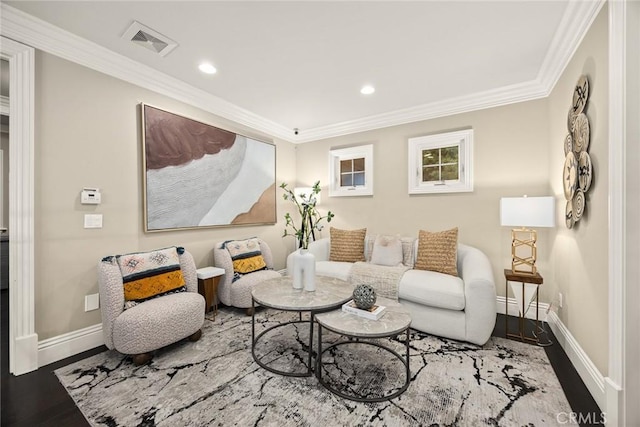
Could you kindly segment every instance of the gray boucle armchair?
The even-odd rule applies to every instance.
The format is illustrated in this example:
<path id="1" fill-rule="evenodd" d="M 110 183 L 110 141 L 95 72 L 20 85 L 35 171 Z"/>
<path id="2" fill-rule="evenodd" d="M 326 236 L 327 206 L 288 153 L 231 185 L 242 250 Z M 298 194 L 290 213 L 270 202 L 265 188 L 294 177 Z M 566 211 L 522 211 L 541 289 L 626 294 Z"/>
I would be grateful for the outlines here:
<path id="1" fill-rule="evenodd" d="M 132 355 L 135 364 L 139 365 L 149 362 L 153 356 L 153 351 L 186 338 L 196 342 L 201 336 L 201 328 L 204 322 L 205 304 L 204 298 L 197 292 L 196 268 L 192 255 L 185 251 L 179 256 L 180 269 L 184 278 L 186 291 L 165 295 L 139 303 L 133 307 L 125 310 L 125 299 L 123 287 L 123 276 L 117 263 L 110 261 L 116 257 L 107 257 L 98 263 L 98 278 L 104 340 L 107 347 L 127 355 Z"/>
<path id="2" fill-rule="evenodd" d="M 254 286 L 266 280 L 276 277 L 280 277 L 281 274 L 273 270 L 274 265 L 272 253 L 266 242 L 259 238 L 255 238 L 259 243 L 260 251 L 266 265 L 267 269 L 253 272 L 245 275 L 239 278 L 234 281 L 234 268 L 233 261 L 229 252 L 224 245 L 228 242 L 219 242 L 214 245 L 214 263 L 216 267 L 224 268 L 225 272 L 218 285 L 218 297 L 224 305 L 246 309 L 246 315 L 252 315 L 252 299 L 251 292 Z"/>

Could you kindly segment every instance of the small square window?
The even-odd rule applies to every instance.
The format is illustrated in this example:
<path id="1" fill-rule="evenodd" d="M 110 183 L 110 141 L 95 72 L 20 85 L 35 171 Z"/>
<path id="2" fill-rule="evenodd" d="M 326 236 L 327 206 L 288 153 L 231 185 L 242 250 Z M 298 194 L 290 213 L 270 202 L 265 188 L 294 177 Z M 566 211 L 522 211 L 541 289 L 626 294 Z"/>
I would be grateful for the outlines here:
<path id="1" fill-rule="evenodd" d="M 373 195 L 373 144 L 362 146 L 331 150 L 329 154 L 330 170 L 330 175 L 329 196 L 333 197 L 338 196 L 350 196 Z"/>
<path id="2" fill-rule="evenodd" d="M 413 138 L 409 138 L 408 181 L 409 194 L 437 193 L 448 192 L 468 192 L 473 191 L 472 160 L 473 130 L 460 131 Z"/>
<path id="3" fill-rule="evenodd" d="M 421 182 L 424 183 L 450 181 L 459 180 L 459 146 L 453 146 L 451 147 L 445 147 L 434 149 L 422 149 L 422 171 Z"/>

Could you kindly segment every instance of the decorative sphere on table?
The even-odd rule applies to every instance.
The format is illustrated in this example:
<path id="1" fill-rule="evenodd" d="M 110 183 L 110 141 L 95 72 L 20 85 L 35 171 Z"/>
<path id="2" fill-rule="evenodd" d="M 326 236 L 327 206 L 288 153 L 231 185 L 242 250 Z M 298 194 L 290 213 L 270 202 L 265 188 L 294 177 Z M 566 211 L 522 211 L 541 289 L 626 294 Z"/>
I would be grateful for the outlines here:
<path id="1" fill-rule="evenodd" d="M 376 294 L 374 289 L 369 285 L 365 284 L 361 284 L 356 286 L 353 293 L 353 300 L 357 307 L 364 310 L 368 310 L 375 304 L 376 300 Z"/>

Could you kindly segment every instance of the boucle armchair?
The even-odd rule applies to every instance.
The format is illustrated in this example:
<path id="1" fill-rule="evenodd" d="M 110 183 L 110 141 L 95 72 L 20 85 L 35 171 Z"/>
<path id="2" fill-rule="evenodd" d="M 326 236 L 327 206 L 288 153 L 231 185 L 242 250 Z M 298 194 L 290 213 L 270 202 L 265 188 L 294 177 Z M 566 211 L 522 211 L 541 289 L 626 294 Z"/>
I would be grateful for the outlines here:
<path id="1" fill-rule="evenodd" d="M 104 340 L 107 347 L 127 355 L 131 355 L 135 364 L 139 365 L 149 362 L 153 356 L 153 351 L 186 338 L 196 342 L 201 337 L 201 328 L 204 322 L 205 300 L 197 291 L 196 267 L 192 255 L 180 248 L 176 252 L 176 248 L 168 248 L 155 253 L 173 250 L 173 256 L 179 264 L 186 290 L 163 295 L 140 302 L 131 304 L 126 300 L 123 274 L 117 256 L 106 257 L 98 263 L 98 277 Z M 135 257 L 141 254 L 128 254 Z M 131 307 L 125 308 L 128 303 Z M 153 256 L 154 252 L 148 253 Z"/>
<path id="2" fill-rule="evenodd" d="M 222 276 L 218 285 L 218 298 L 224 305 L 245 309 L 247 315 L 252 315 L 252 299 L 251 292 L 254 286 L 268 279 L 281 276 L 274 268 L 273 258 L 271 250 L 265 241 L 259 238 L 253 238 L 240 241 L 231 241 L 219 242 L 214 245 L 214 263 L 216 267 L 224 268 L 225 272 Z M 249 256 L 253 258 L 261 256 L 262 258 L 257 265 L 250 265 L 247 270 L 256 270 L 243 274 L 238 274 L 234 265 L 234 261 L 227 245 L 238 243 L 251 250 L 251 246 L 255 246 Z M 236 262 L 244 257 L 241 253 L 236 258 Z"/>

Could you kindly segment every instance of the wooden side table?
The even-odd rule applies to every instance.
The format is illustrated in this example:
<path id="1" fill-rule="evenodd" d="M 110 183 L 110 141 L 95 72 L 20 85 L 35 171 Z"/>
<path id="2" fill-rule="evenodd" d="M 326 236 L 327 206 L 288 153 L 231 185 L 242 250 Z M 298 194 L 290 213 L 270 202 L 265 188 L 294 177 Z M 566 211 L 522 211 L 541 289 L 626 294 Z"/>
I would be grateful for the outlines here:
<path id="1" fill-rule="evenodd" d="M 205 299 L 205 313 L 211 311 L 213 304 L 214 312 L 213 321 L 217 314 L 217 287 L 221 276 L 225 273 L 224 269 L 216 267 L 204 267 L 206 268 L 197 269 L 198 291 Z"/>
<path id="2" fill-rule="evenodd" d="M 508 295 L 509 282 L 520 282 L 522 285 L 522 311 L 519 311 L 519 334 L 513 334 L 509 333 L 508 322 L 508 303 L 505 318 L 505 332 L 506 338 L 514 338 L 519 339 L 522 341 L 538 343 L 537 337 L 530 337 L 525 335 L 525 314 L 530 303 L 531 302 L 525 301 L 525 294 L 526 284 L 536 285 L 535 293 L 536 303 L 535 307 L 536 313 L 536 331 L 539 331 L 539 287 L 543 282 L 543 278 L 539 273 L 531 274 L 514 273 L 511 269 L 504 269 L 505 279 L 505 296 L 508 301 Z"/>

